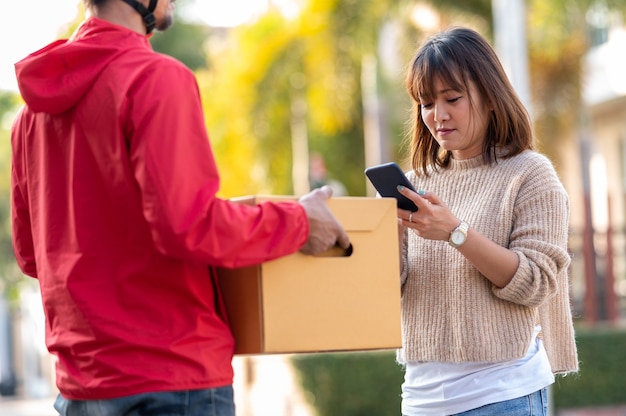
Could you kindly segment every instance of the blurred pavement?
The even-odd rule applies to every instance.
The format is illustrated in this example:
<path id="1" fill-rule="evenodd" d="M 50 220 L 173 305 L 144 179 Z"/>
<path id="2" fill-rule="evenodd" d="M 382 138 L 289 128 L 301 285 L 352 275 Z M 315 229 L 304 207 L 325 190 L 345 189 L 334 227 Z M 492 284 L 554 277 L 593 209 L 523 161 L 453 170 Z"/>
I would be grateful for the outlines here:
<path id="1" fill-rule="evenodd" d="M 58 413 L 54 410 L 53 405 L 55 397 L 31 399 L 25 399 L 17 397 L 0 397 L 0 416 L 58 416 Z"/>

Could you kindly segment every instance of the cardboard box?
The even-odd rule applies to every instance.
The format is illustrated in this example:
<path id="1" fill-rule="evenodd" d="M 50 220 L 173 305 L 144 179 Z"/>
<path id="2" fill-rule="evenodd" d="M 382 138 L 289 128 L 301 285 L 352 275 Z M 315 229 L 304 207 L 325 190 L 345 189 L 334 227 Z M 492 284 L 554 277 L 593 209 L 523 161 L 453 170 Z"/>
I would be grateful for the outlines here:
<path id="1" fill-rule="evenodd" d="M 337 197 L 329 199 L 329 207 L 349 234 L 353 248 L 350 257 L 341 252 L 335 255 L 314 257 L 297 253 L 256 266 L 236 269 L 219 269 L 220 284 L 236 341 L 236 354 L 285 353 L 381 349 L 397 348 L 401 346 L 400 287 L 396 203 L 393 198 Z M 285 200 L 280 197 L 254 196 L 237 200 L 252 204 L 267 200 Z"/>

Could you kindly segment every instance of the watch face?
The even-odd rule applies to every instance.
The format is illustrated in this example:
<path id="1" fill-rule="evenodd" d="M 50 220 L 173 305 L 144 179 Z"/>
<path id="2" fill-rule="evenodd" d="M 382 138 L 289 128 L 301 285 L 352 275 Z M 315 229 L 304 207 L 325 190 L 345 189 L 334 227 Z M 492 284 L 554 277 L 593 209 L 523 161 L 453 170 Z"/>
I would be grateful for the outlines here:
<path id="1" fill-rule="evenodd" d="M 454 231 L 452 234 L 451 239 L 453 243 L 458 245 L 459 244 L 463 243 L 465 239 L 465 236 L 462 232 L 458 231 Z"/>

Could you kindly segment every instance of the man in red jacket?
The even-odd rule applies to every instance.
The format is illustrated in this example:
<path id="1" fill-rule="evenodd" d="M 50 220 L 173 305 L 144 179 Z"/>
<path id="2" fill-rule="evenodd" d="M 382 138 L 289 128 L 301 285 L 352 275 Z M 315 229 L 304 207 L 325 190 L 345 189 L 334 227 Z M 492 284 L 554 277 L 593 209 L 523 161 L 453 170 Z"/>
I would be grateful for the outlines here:
<path id="1" fill-rule="evenodd" d="M 26 104 L 12 128 L 12 218 L 14 251 L 22 271 L 39 280 L 46 318 L 46 345 L 58 358 L 56 376 L 60 394 L 54 407 L 63 415 L 234 415 L 231 363 L 234 345 L 216 284 L 215 267 L 237 267 L 256 264 L 299 251 L 316 255 L 337 243 L 347 249 L 349 238 L 325 204 L 333 192 L 326 188 L 306 195 L 297 202 L 260 204 L 251 208 L 216 198 L 220 180 L 205 128 L 198 88 L 193 74 L 177 60 L 153 52 L 145 35 L 155 29 L 165 30 L 172 22 L 173 0 L 88 0 L 89 17 L 69 40 L 57 41 L 15 64 L 19 87 Z"/>

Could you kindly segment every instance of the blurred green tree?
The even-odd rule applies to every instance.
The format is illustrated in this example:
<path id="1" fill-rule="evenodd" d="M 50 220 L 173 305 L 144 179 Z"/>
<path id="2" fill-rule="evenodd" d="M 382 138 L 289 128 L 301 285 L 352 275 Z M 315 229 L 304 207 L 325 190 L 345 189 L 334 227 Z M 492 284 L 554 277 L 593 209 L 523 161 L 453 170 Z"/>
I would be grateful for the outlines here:
<path id="1" fill-rule="evenodd" d="M 179 10 L 183 10 L 186 4 L 190 0 L 178 0 L 179 5 L 176 10 L 175 24 L 166 31 L 162 32 L 156 31 L 149 40 L 155 51 L 167 54 L 176 58 L 182 62 L 192 70 L 195 71 L 208 67 L 206 48 L 204 48 L 212 30 L 207 26 L 202 24 L 189 22 L 182 17 Z"/>
<path id="2" fill-rule="evenodd" d="M 10 217 L 10 159 L 11 155 L 10 138 L 10 128 L 12 121 L 13 115 L 21 103 L 19 96 L 15 93 L 7 91 L 0 91 L 0 294 L 11 300 L 16 298 L 18 285 L 20 274 L 17 269 L 12 247 Z"/>
<path id="3" fill-rule="evenodd" d="M 363 195 L 365 187 L 364 175 L 363 114 L 361 95 L 361 64 L 365 54 L 376 54 L 380 26 L 391 15 L 398 2 L 391 0 L 338 1 L 334 0 L 312 0 L 304 3 L 303 9 L 297 17 L 288 19 L 275 8 L 253 24 L 234 29 L 212 53 L 213 69 L 201 76 L 207 122 L 223 177 L 222 192 L 228 196 L 251 192 L 294 193 L 292 172 L 294 167 L 292 140 L 294 131 L 304 127 L 308 149 L 324 155 L 331 175 L 345 183 L 351 195 Z"/>
<path id="4" fill-rule="evenodd" d="M 577 138 L 583 114 L 582 92 L 585 60 L 586 53 L 593 47 L 592 28 L 588 19 L 589 13 L 601 7 L 623 16 L 626 12 L 626 0 L 579 0 L 575 1 L 555 0 L 548 2 L 537 0 L 528 0 L 529 15 L 528 26 L 530 64 L 535 126 L 540 147 L 542 151 L 550 156 L 558 169 L 561 164 L 567 163 L 561 155 L 563 146 L 575 146 L 575 143 L 568 143 L 568 139 Z"/>

